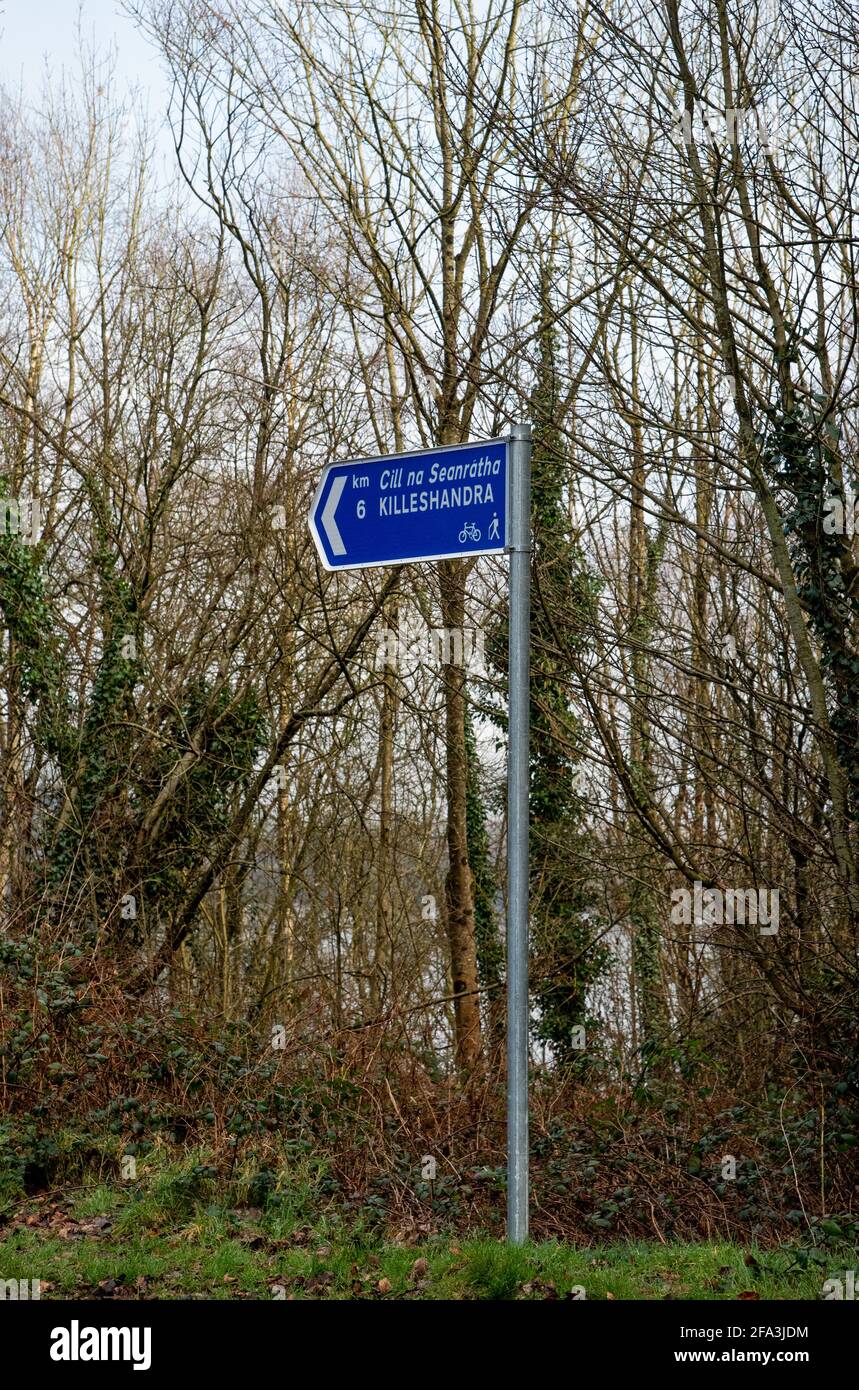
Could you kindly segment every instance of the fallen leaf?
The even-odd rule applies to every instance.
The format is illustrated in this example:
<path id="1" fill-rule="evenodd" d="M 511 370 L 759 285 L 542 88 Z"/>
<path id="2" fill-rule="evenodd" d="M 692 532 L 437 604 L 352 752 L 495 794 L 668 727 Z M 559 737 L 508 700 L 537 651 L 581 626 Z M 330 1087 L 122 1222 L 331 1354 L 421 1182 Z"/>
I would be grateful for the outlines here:
<path id="1" fill-rule="evenodd" d="M 427 1275 L 429 1268 L 428 1261 L 422 1257 L 416 1260 L 412 1267 L 410 1276 L 413 1280 L 417 1280 L 423 1278 Z"/>
<path id="2" fill-rule="evenodd" d="M 737 1300 L 752 1301 L 760 1301 L 760 1294 L 756 1291 L 742 1291 L 737 1296 Z"/>

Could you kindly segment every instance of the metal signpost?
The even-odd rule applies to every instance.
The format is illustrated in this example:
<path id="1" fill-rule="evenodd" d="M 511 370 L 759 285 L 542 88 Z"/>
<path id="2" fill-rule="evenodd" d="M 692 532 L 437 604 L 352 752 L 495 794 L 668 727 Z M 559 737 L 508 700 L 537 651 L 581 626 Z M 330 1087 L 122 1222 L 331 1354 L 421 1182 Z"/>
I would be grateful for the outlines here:
<path id="1" fill-rule="evenodd" d="M 508 812 L 507 845 L 508 896 L 507 919 L 507 1061 L 508 1067 L 507 1096 L 508 1184 L 507 1230 L 509 1243 L 522 1244 L 528 1236 L 529 1148 L 528 1082 L 529 999 L 528 981 L 529 887 L 530 574 L 531 426 L 523 424 L 512 427 L 510 439 L 510 574 L 508 678 Z"/>
<path id="2" fill-rule="evenodd" d="M 528 1235 L 528 1039 L 529 1035 L 528 938 L 529 841 L 528 832 L 529 752 L 531 426 L 513 425 L 509 438 L 330 465 L 323 473 L 310 510 L 309 526 L 322 563 L 329 570 L 366 568 L 505 552 L 510 554 L 509 651 L 507 991 L 508 1131 L 508 1241 L 521 1244 Z"/>

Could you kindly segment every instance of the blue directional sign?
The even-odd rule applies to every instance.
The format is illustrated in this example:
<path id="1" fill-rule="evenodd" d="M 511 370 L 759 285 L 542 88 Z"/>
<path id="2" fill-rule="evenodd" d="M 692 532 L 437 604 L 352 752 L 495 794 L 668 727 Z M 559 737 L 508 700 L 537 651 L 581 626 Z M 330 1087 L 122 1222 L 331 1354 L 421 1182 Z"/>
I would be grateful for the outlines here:
<path id="1" fill-rule="evenodd" d="M 507 438 L 329 465 L 323 473 L 310 511 L 309 526 L 323 565 L 330 570 L 364 568 L 503 552 L 507 542 Z"/>

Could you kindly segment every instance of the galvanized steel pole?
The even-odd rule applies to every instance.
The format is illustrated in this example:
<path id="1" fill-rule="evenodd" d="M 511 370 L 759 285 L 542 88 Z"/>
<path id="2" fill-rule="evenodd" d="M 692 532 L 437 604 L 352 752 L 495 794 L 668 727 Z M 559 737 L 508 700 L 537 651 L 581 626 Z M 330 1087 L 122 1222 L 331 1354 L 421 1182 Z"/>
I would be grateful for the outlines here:
<path id="1" fill-rule="evenodd" d="M 510 588 L 509 605 L 508 825 L 507 830 L 508 900 L 507 913 L 507 1114 L 508 1182 L 507 1230 L 509 1244 L 522 1244 L 528 1237 L 529 1176 L 528 1071 L 529 1033 L 528 947 L 529 929 L 529 739 L 531 504 L 531 424 L 518 424 L 511 427 L 508 455 Z"/>

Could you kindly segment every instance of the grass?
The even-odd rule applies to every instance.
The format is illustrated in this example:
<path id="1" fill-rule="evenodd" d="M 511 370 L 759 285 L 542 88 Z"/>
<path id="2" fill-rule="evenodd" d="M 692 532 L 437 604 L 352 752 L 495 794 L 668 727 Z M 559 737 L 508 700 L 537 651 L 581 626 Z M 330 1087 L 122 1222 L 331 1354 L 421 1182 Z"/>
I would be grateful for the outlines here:
<path id="1" fill-rule="evenodd" d="M 437 1238 L 410 1248 L 345 1234 L 317 1245 L 318 1233 L 277 1234 L 265 1217 L 245 1221 L 219 1213 L 202 1212 L 173 1231 L 107 1229 L 96 1233 L 57 1235 L 39 1228 L 17 1227 L 0 1240 L 0 1277 L 47 1281 L 43 1297 L 233 1298 L 510 1299 L 570 1298 L 581 1288 L 588 1299 L 735 1299 L 742 1293 L 755 1293 L 762 1299 L 819 1299 L 825 1273 L 819 1268 L 798 1269 L 789 1252 L 744 1251 L 728 1244 L 682 1245 L 622 1244 L 579 1250 L 552 1242 L 513 1249 L 496 1240 Z M 97 1210 L 93 1193 L 81 1205 L 89 1213 Z"/>
<path id="2" fill-rule="evenodd" d="M 555 1241 L 512 1249 L 497 1239 L 436 1236 L 414 1245 L 393 1244 L 371 1229 L 345 1225 L 320 1200 L 313 1172 L 299 1168 L 278 1174 L 274 1203 L 264 1209 L 248 1205 L 248 1188 L 240 1172 L 226 1190 L 193 1152 L 179 1163 L 154 1155 L 136 1181 L 120 1185 L 96 1182 L 7 1206 L 0 1232 L 0 1279 L 41 1279 L 44 1298 L 124 1298 L 454 1300 L 566 1299 L 584 1296 L 591 1300 L 731 1300 L 743 1295 L 765 1299 L 820 1299 L 824 1280 L 856 1265 L 855 1253 L 765 1250 L 722 1243 L 691 1244 L 619 1243 L 578 1249 Z"/>
<path id="3" fill-rule="evenodd" d="M 220 1238 L 210 1224 L 200 1223 L 172 1236 L 137 1234 L 122 1240 L 109 1237 L 65 1241 L 28 1230 L 10 1235 L 0 1246 L 1 1278 L 40 1279 L 49 1285 L 42 1298 L 126 1297 L 171 1299 L 195 1296 L 210 1299 L 249 1298 L 402 1299 L 484 1300 L 570 1298 L 581 1288 L 589 1300 L 733 1299 L 753 1291 L 763 1300 L 820 1298 L 823 1277 L 819 1270 L 791 1270 L 789 1256 L 756 1251 L 759 1269 L 753 1274 L 744 1263 L 744 1252 L 730 1245 L 618 1245 L 578 1251 L 554 1243 L 512 1249 L 495 1240 L 436 1241 L 410 1248 L 345 1241 L 336 1246 L 283 1248 L 257 1232 L 254 1247 L 245 1238 Z"/>

